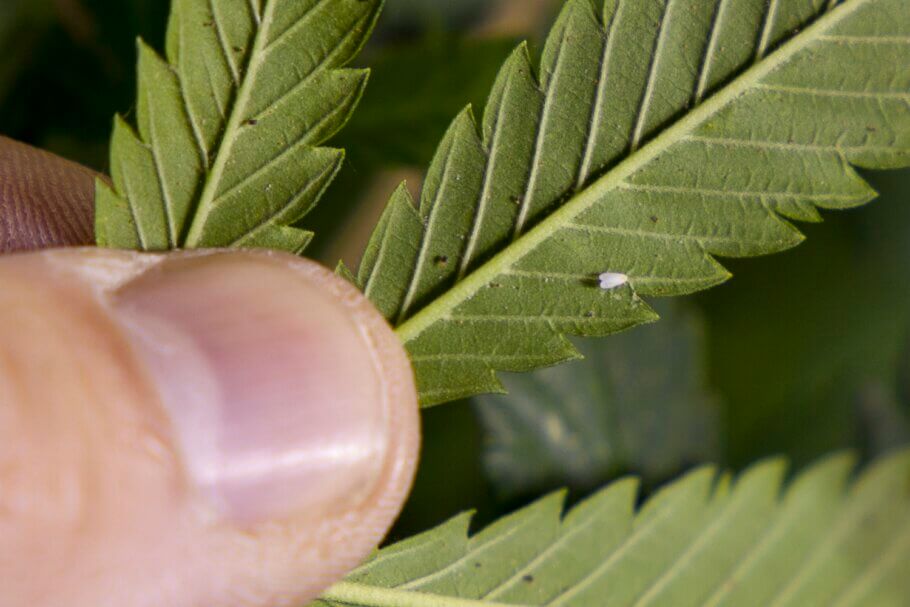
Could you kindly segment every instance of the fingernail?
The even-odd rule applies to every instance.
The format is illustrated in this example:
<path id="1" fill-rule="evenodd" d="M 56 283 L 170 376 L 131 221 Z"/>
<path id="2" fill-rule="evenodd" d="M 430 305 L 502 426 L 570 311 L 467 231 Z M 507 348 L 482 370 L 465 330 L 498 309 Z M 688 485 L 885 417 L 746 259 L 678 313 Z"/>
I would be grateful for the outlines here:
<path id="1" fill-rule="evenodd" d="M 114 305 L 173 422 L 176 439 L 192 483 L 218 508 L 238 522 L 259 523 L 303 512 L 316 515 L 327 510 L 354 507 L 374 489 L 381 473 L 390 438 L 380 379 L 368 340 L 338 298 L 313 279 L 313 263 L 286 258 L 233 253 L 166 261 L 117 292 Z"/>

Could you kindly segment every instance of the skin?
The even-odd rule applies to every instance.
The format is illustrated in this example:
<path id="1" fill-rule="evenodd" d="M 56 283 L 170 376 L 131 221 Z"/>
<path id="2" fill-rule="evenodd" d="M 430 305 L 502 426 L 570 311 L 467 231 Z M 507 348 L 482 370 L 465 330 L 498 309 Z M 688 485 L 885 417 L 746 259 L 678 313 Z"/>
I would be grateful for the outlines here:
<path id="1" fill-rule="evenodd" d="M 401 508 L 411 484 L 419 446 L 417 396 L 406 354 L 386 321 L 357 290 L 317 264 L 291 256 L 261 252 L 182 252 L 154 255 L 89 248 L 94 174 L 84 168 L 0 137 L 0 349 L 0 601 L 4 606 L 55 607 L 276 607 L 304 605 L 362 561 L 377 546 Z"/>

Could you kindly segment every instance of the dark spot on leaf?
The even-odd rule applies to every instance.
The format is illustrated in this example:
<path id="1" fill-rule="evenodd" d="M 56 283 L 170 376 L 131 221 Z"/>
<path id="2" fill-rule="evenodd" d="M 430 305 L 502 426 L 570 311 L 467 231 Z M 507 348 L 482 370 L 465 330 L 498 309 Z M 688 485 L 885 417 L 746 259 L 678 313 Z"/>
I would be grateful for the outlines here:
<path id="1" fill-rule="evenodd" d="M 490 288 L 499 288 L 502 286 L 501 283 L 495 282 L 491 282 L 489 285 Z"/>
<path id="2" fill-rule="evenodd" d="M 526 583 L 532 583 L 534 580 L 533 576 L 529 575 L 524 575 L 522 578 L 522 580 Z"/>
<path id="3" fill-rule="evenodd" d="M 250 126 L 254 126 L 258 124 L 258 120 L 254 119 L 251 119 L 247 120 L 246 124 Z"/>
<path id="4" fill-rule="evenodd" d="M 239 47 L 236 46 L 232 47 L 232 48 L 234 52 L 239 53 L 243 52 L 243 49 Z"/>
<path id="5" fill-rule="evenodd" d="M 482 566 L 483 565 L 479 562 L 475 562 L 474 565 L 474 566 L 476 569 L 480 569 Z"/>
<path id="6" fill-rule="evenodd" d="M 650 216 L 650 220 L 652 223 L 656 223 L 658 222 L 658 218 L 659 217 L 651 215 L 653 216 Z"/>
<path id="7" fill-rule="evenodd" d="M 594 313 L 593 311 L 587 311 L 584 316 L 587 318 L 593 318 L 595 314 Z"/>
<path id="8" fill-rule="evenodd" d="M 448 261 L 449 261 L 447 256 L 437 256 L 434 260 L 435 265 L 442 269 L 446 268 L 448 265 Z"/>

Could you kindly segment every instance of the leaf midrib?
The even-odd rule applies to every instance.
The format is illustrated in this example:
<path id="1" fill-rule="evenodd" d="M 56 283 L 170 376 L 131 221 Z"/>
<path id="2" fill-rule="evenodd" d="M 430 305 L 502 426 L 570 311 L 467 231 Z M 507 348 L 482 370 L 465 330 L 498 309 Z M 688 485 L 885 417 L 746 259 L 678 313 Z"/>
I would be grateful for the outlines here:
<path id="1" fill-rule="evenodd" d="M 342 582 L 333 586 L 321 596 L 321 599 L 352 606 L 363 607 L 389 607 L 393 605 L 397 607 L 533 607 L 532 605 L 512 603 L 498 603 L 480 600 L 456 598 L 408 590 L 391 589 L 381 588 L 360 583 L 350 582 Z"/>
<path id="2" fill-rule="evenodd" d="M 448 318 L 452 311 L 575 218 L 598 202 L 608 192 L 621 185 L 626 179 L 684 138 L 690 132 L 731 103 L 775 69 L 814 42 L 825 32 L 866 4 L 869 0 L 849 0 L 827 12 L 762 60 L 758 62 L 676 122 L 664 129 L 649 142 L 625 158 L 606 174 L 575 195 L 541 222 L 473 272 L 397 327 L 396 333 L 404 344 L 410 343 L 438 321 Z"/>
<path id="3" fill-rule="evenodd" d="M 189 248 L 198 247 L 203 239 L 203 231 L 218 195 L 218 191 L 233 145 L 237 140 L 244 114 L 244 109 L 248 106 L 252 92 L 256 74 L 267 54 L 262 52 L 268 43 L 269 32 L 274 18 L 276 0 L 267 0 L 261 18 L 255 11 L 253 16 L 256 27 L 253 46 L 249 54 L 248 64 L 242 75 L 237 94 L 223 135 L 217 148 L 215 159 L 210 172 L 206 175 L 203 189 L 195 208 L 191 210 L 192 221 L 186 237 L 185 246 Z M 231 61 L 230 56 L 226 56 L 225 61 Z"/>

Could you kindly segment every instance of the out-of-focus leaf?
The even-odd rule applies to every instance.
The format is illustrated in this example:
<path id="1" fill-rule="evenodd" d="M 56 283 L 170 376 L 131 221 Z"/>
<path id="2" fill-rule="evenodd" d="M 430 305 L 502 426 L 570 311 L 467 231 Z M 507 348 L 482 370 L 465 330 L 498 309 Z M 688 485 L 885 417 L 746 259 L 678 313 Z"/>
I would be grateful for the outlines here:
<path id="1" fill-rule="evenodd" d="M 586 359 L 528 374 L 511 374 L 503 378 L 509 394 L 479 396 L 477 410 L 487 430 L 486 467 L 497 490 L 506 496 L 527 495 L 561 487 L 590 488 L 622 473 L 635 473 L 648 482 L 665 479 L 689 465 L 718 458 L 718 407 L 705 381 L 703 325 L 695 310 L 667 300 L 656 306 L 663 321 L 603 340 L 576 341 Z"/>

